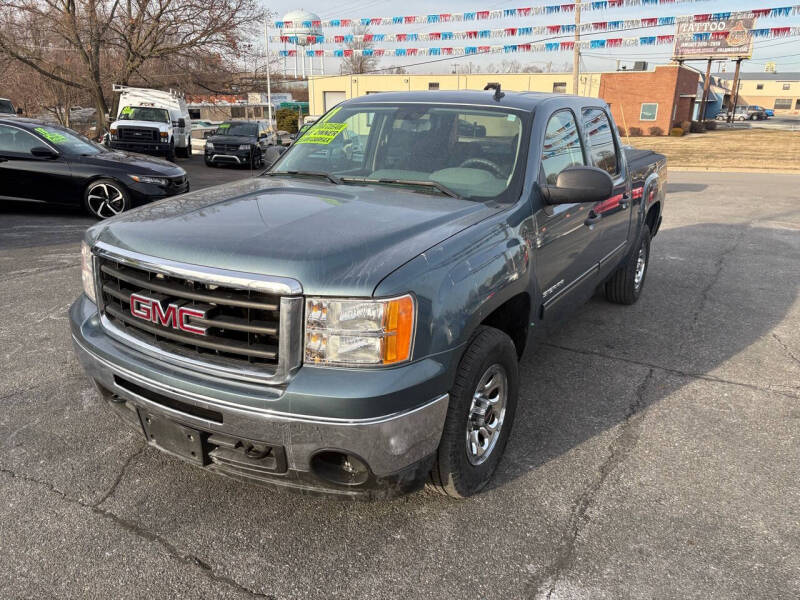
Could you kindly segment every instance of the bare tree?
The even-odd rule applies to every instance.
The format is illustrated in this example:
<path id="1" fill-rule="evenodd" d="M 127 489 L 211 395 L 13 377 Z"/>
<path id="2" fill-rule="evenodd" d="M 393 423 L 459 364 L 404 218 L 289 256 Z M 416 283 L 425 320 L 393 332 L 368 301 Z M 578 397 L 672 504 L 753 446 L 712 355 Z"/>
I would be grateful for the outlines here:
<path id="1" fill-rule="evenodd" d="M 345 74 L 360 74 L 375 70 L 379 62 L 377 57 L 362 54 L 363 50 L 370 50 L 374 48 L 374 44 L 370 41 L 364 41 L 363 37 L 370 33 L 368 27 L 360 25 L 355 25 L 351 31 L 355 40 L 346 44 L 346 49 L 355 51 L 349 56 L 343 57 L 340 67 L 340 73 Z"/>
<path id="2" fill-rule="evenodd" d="M 145 65 L 178 57 L 193 58 L 230 53 L 235 55 L 249 25 L 261 15 L 256 0 L 0 0 L 0 55 L 12 59 L 57 84 L 88 93 L 97 110 L 98 127 L 105 127 L 105 116 L 108 111 L 107 93 L 111 83 L 129 83 L 134 75 L 142 76 Z M 77 65 L 64 63 L 64 52 L 76 57 Z"/>

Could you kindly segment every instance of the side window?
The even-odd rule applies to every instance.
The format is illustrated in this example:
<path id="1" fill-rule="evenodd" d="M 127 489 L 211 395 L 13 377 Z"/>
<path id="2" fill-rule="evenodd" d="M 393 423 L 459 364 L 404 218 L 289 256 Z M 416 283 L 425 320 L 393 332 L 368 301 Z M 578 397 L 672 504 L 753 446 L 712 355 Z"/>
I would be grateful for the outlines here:
<path id="1" fill-rule="evenodd" d="M 615 142 L 607 115 L 602 109 L 595 108 L 583 109 L 583 127 L 588 143 L 589 156 L 591 164 L 606 171 L 613 176 L 619 172 L 619 164 Z"/>
<path id="2" fill-rule="evenodd" d="M 30 154 L 31 149 L 38 146 L 45 146 L 45 143 L 29 133 L 11 126 L 0 125 L 0 152 L 5 153 Z"/>
<path id="3" fill-rule="evenodd" d="M 584 165 L 582 147 L 574 116 L 570 110 L 562 110 L 553 114 L 548 123 L 545 134 L 542 157 L 542 168 L 547 184 L 555 185 L 559 173 L 570 166 Z"/>

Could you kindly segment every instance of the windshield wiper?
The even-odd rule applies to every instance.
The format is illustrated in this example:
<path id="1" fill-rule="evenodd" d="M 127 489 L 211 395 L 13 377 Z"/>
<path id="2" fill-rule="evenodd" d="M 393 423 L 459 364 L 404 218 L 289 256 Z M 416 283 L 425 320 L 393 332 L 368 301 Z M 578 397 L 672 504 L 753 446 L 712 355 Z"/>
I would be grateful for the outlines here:
<path id="1" fill-rule="evenodd" d="M 270 171 L 264 174 L 271 176 L 278 175 L 292 175 L 309 176 L 326 178 L 331 182 L 338 185 L 342 183 L 342 180 L 336 176 L 325 172 L 309 171 L 289 170 L 287 171 Z"/>
<path id="2" fill-rule="evenodd" d="M 358 178 L 342 178 L 342 181 L 347 182 L 371 183 L 386 184 L 409 185 L 420 186 L 434 188 L 443 194 L 458 199 L 464 199 L 460 195 L 451 189 L 444 185 L 435 181 L 395 179 L 385 178 L 378 179 Z"/>

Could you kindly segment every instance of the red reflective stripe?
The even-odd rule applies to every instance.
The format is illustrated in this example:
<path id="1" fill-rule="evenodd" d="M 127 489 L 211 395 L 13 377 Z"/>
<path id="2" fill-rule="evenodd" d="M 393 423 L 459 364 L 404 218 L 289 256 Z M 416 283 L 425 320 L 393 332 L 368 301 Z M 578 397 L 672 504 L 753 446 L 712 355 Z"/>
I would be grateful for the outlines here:
<path id="1" fill-rule="evenodd" d="M 620 203 L 623 198 L 623 194 L 618 194 L 598 203 L 593 207 L 593 211 L 597 214 L 601 214 L 609 211 L 613 209 L 618 207 Z"/>
<path id="2" fill-rule="evenodd" d="M 632 190 L 632 197 L 634 200 L 642 198 L 643 194 L 643 187 L 637 187 Z"/>

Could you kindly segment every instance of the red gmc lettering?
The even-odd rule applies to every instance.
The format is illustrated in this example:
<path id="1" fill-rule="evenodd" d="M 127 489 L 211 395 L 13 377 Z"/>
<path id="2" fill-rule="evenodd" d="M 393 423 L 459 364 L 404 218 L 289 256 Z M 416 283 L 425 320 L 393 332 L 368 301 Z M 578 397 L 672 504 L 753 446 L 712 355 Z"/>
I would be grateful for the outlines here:
<path id="1" fill-rule="evenodd" d="M 130 295 L 130 311 L 133 316 L 144 320 L 190 333 L 205 336 L 207 328 L 189 323 L 190 317 L 203 318 L 207 315 L 204 311 L 188 307 L 180 307 L 171 303 L 165 309 L 160 301 L 135 293 Z"/>

